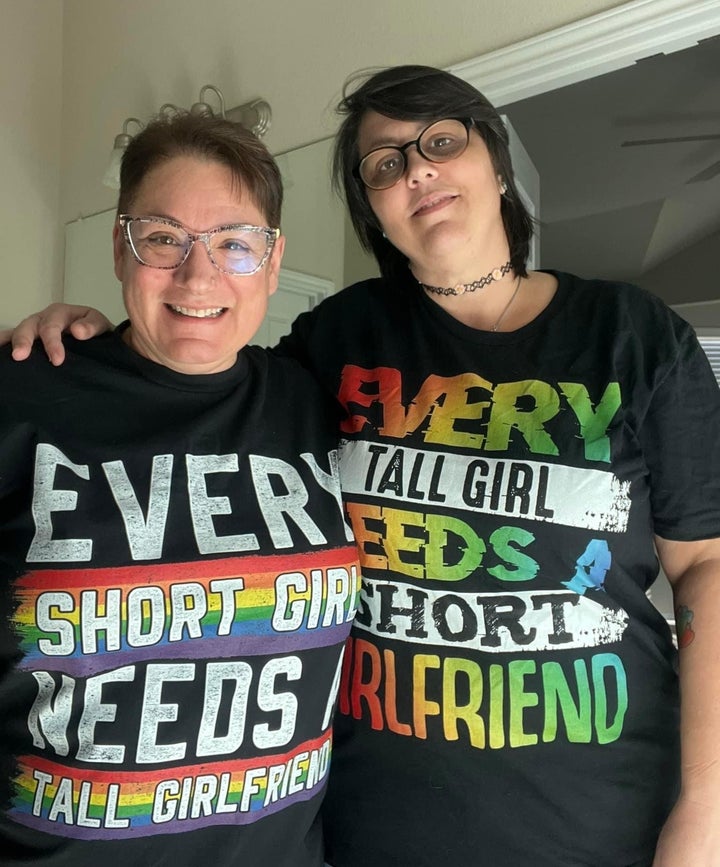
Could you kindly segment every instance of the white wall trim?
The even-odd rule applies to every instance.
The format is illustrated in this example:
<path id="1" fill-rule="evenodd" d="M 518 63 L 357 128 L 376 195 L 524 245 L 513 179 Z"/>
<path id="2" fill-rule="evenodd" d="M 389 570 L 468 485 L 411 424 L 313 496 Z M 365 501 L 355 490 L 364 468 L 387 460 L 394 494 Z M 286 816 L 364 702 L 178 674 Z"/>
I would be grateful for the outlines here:
<path id="1" fill-rule="evenodd" d="M 690 302 L 686 302 L 670 305 L 673 309 L 677 310 L 687 308 L 692 308 L 714 306 L 720 305 L 720 299 L 709 299 L 709 300 Z"/>
<path id="2" fill-rule="evenodd" d="M 291 291 L 303 295 L 316 297 L 316 303 L 335 292 L 335 287 L 333 281 L 290 269 L 281 268 L 279 276 L 279 288 L 286 291 Z"/>
<path id="3" fill-rule="evenodd" d="M 504 105 L 628 66 L 640 59 L 659 53 L 668 53 L 689 47 L 700 40 L 720 33 L 720 0 L 633 0 L 621 6 L 465 62 L 451 66 L 448 70 L 472 84 L 498 106 Z"/>
<path id="4" fill-rule="evenodd" d="M 671 305 L 671 309 L 691 324 L 695 329 L 699 336 L 720 337 L 720 299 L 713 299 L 704 301 L 688 302 Z"/>

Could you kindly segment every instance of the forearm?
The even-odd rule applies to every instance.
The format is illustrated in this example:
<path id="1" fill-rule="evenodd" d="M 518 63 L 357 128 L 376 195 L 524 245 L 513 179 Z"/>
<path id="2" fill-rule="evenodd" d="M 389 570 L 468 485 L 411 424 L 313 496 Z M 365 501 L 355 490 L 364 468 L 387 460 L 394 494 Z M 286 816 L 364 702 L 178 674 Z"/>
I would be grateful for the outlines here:
<path id="1" fill-rule="evenodd" d="M 720 640 L 720 539 L 691 542 L 674 542 L 656 537 L 656 543 L 662 564 L 673 588 L 680 660 L 680 712 L 681 786 L 680 795 L 660 835 L 652 867 L 720 867 Z"/>
<path id="2" fill-rule="evenodd" d="M 720 641 L 720 606 L 717 601 L 720 590 L 720 559 L 713 550 L 713 556 L 705 556 L 673 573 L 678 577 L 672 578 L 678 631 L 681 703 L 681 790 L 679 798 L 660 835 L 652 867 L 720 867 Z M 671 559 L 662 558 L 666 568 Z M 716 549 L 716 541 L 709 546 Z"/>
<path id="3" fill-rule="evenodd" d="M 692 566 L 674 581 L 673 588 L 678 631 L 681 699 L 681 757 L 683 797 L 701 801 L 720 812 L 720 560 L 711 559 Z"/>

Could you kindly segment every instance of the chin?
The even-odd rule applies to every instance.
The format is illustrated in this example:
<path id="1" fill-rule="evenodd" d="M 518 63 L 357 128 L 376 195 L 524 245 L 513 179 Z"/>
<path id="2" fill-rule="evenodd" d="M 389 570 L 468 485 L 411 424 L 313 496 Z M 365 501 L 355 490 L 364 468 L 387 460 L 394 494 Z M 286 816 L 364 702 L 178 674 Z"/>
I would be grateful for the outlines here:
<path id="1" fill-rule="evenodd" d="M 229 368 L 234 364 L 237 356 L 237 351 L 229 351 L 219 355 L 217 346 L 203 341 L 199 346 L 200 341 L 191 340 L 178 342 L 185 345 L 178 345 L 177 343 L 168 349 L 165 355 L 167 365 L 178 372 L 189 373 L 211 373 L 220 372 Z"/>
<path id="2" fill-rule="evenodd" d="M 466 256 L 471 240 L 468 235 L 457 227 L 445 225 L 438 225 L 430 230 L 424 237 L 422 241 L 422 257 L 429 260 L 428 265 L 432 266 L 433 259 L 438 256 L 446 257 L 452 255 L 459 255 Z"/>

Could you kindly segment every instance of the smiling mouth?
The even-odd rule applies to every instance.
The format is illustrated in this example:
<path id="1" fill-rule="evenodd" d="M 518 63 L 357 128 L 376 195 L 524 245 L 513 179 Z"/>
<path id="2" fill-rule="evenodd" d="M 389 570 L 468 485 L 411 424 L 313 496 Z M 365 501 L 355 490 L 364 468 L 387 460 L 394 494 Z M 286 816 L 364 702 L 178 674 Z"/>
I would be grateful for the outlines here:
<path id="1" fill-rule="evenodd" d="M 178 315 L 194 318 L 218 318 L 227 308 L 222 307 L 198 309 L 182 307 L 177 305 L 167 304 L 166 307 L 174 313 Z"/>

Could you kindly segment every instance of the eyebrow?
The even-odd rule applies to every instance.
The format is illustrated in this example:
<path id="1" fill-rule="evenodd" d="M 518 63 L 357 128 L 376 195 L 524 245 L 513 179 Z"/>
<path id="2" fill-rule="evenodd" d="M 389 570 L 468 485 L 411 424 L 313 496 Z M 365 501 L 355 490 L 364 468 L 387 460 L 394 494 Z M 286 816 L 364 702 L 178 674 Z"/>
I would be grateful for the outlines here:
<path id="1" fill-rule="evenodd" d="M 221 223 L 211 228 L 200 231 L 186 225 L 176 218 L 160 212 L 154 211 L 137 215 L 141 218 L 156 218 L 170 222 L 194 234 L 201 234 L 226 228 L 231 228 L 239 226 L 252 226 L 256 228 L 265 228 L 265 225 L 260 225 L 254 222 L 246 220 L 235 220 Z"/>
<path id="2" fill-rule="evenodd" d="M 372 151 L 382 148 L 389 148 L 398 147 L 416 139 L 430 126 L 443 120 L 451 120 L 444 116 L 431 119 L 419 119 L 414 121 L 417 125 L 414 134 L 414 138 L 405 138 L 404 135 L 391 138 L 386 137 L 374 139 L 367 149 L 361 152 L 360 157 L 361 159 Z M 407 121 L 398 120 L 398 123 L 413 123 L 413 120 Z M 393 120 L 393 118 L 388 118 L 388 120 Z"/>
<path id="3" fill-rule="evenodd" d="M 360 152 L 361 157 L 381 148 L 390 148 L 397 147 L 405 142 L 396 141 L 385 139 L 381 139 L 373 142 L 365 149 Z"/>
<path id="4" fill-rule="evenodd" d="M 395 147 L 404 144 L 408 141 L 412 141 L 414 139 L 405 139 L 404 135 L 398 135 L 394 137 L 388 137 L 386 134 L 381 137 L 377 137 L 371 141 L 366 149 L 361 153 L 366 154 L 373 150 L 384 147 Z M 418 120 L 417 122 L 418 126 L 415 133 L 415 139 L 429 125 L 435 122 Z"/>

